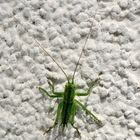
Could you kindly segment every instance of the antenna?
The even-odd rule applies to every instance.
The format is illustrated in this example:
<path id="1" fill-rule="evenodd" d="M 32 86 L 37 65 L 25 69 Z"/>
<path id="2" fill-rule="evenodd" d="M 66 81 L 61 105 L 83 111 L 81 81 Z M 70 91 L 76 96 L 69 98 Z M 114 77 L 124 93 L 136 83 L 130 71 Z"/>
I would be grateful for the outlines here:
<path id="1" fill-rule="evenodd" d="M 90 35 L 90 32 L 91 32 L 91 27 L 87 36 L 84 44 L 82 49 L 78 60 L 72 77 L 72 84 L 74 82 L 75 73 L 76 73 L 77 67 L 78 67 L 81 57 L 82 56 L 83 52 L 85 50 L 86 45 Z M 92 26 L 91 26 L 92 27 Z"/>
<path id="2" fill-rule="evenodd" d="M 69 79 L 67 75 L 63 69 L 62 68 L 52 56 L 46 51 L 36 39 L 34 39 L 40 48 L 52 59 L 61 70 L 65 76 L 68 82 L 69 82 Z M 14 17 L 19 23 L 21 25 L 22 25 L 18 19 Z M 24 29 L 28 32 L 28 31 L 25 27 Z"/>
<path id="3" fill-rule="evenodd" d="M 69 78 L 68 77 L 64 70 L 62 68 L 52 56 L 46 51 L 36 39 L 34 39 L 38 44 L 39 47 L 52 59 L 61 70 L 65 76 L 69 83 Z"/>

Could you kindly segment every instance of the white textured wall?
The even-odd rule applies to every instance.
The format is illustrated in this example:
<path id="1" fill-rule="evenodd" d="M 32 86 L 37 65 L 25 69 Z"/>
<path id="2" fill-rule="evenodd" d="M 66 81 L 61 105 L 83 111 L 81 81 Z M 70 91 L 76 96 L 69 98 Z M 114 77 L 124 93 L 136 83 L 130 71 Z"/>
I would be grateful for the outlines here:
<path id="1" fill-rule="evenodd" d="M 56 112 L 57 100 L 50 99 L 49 97 L 43 97 L 36 86 L 42 86 L 49 90 L 47 80 L 50 78 L 55 81 L 57 90 L 62 90 L 66 80 L 63 74 L 54 62 L 39 48 L 35 39 L 41 43 L 57 61 L 70 76 L 74 69 L 86 37 L 92 23 L 92 28 L 91 35 L 84 54 L 81 60 L 81 66 L 76 73 L 75 80 L 80 86 L 85 89 L 90 78 L 94 80 L 98 77 L 98 72 L 103 71 L 103 75 L 100 76 L 103 87 L 97 86 L 88 97 L 81 97 L 77 99 L 86 105 L 89 110 L 98 114 L 104 123 L 103 127 L 99 128 L 87 118 L 83 111 L 79 110 L 75 119 L 75 123 L 78 127 L 82 135 L 81 140 L 140 140 L 140 0 L 0 0 L 0 140 L 44 140 L 53 139 L 78 140 L 79 138 L 75 136 L 75 131 L 70 125 L 66 131 L 64 137 L 57 136 L 59 130 L 55 129 L 50 134 L 44 135 L 42 129 L 47 128 L 53 124 Z"/>

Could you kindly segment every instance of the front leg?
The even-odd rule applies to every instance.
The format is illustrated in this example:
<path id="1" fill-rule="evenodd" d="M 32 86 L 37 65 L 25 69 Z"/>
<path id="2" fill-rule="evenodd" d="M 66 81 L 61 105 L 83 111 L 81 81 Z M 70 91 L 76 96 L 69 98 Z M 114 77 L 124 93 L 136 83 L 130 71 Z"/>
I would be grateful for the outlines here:
<path id="1" fill-rule="evenodd" d="M 64 93 L 62 92 L 55 92 L 54 89 L 54 84 L 50 79 L 48 82 L 49 86 L 51 89 L 52 94 L 48 94 L 50 93 L 44 89 L 45 88 L 39 87 L 39 90 L 45 97 L 46 95 L 52 98 L 58 97 L 62 97 Z"/>
<path id="2" fill-rule="evenodd" d="M 62 97 L 64 93 L 65 92 L 55 92 L 54 90 L 54 86 L 56 86 L 53 84 L 55 83 L 50 80 L 48 82 L 48 83 L 51 89 L 51 91 L 54 95 L 55 94 L 55 96 Z"/>
<path id="3" fill-rule="evenodd" d="M 51 92 L 54 93 L 54 86 L 55 86 L 53 81 L 52 80 L 48 80 L 48 83 L 51 89 Z"/>
<path id="4" fill-rule="evenodd" d="M 94 87 L 98 85 L 99 83 L 100 78 L 99 80 L 99 78 L 97 79 L 94 81 L 93 81 L 89 84 L 89 88 L 88 88 L 87 92 L 83 93 L 76 93 L 77 96 L 86 96 L 90 94 L 93 88 Z"/>

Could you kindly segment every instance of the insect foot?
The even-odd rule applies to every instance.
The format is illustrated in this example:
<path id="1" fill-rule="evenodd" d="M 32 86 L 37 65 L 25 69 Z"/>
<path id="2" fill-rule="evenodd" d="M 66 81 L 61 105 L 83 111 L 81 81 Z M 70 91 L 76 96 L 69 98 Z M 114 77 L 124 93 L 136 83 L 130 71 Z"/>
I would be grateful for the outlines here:
<path id="1" fill-rule="evenodd" d="M 81 134 L 77 127 L 72 124 L 72 126 L 75 130 L 76 128 L 76 132 L 81 139 Z"/>
<path id="2" fill-rule="evenodd" d="M 90 80 L 91 81 L 87 83 L 89 87 L 94 87 L 98 85 L 99 85 L 103 86 L 102 85 L 100 82 L 101 78 L 100 80 L 100 77 L 94 80 L 94 82 L 91 78 Z M 103 73 L 104 72 L 99 72 L 98 76 L 102 75 Z"/>
<path id="3" fill-rule="evenodd" d="M 103 125 L 102 121 L 96 118 L 95 122 L 99 125 L 98 126 L 102 127 Z"/>
<path id="4" fill-rule="evenodd" d="M 53 129 L 56 125 L 55 123 L 53 126 L 49 127 L 49 129 L 45 129 L 43 135 L 45 135 L 45 134 L 50 132 L 52 128 Z"/>
<path id="5" fill-rule="evenodd" d="M 46 130 L 45 129 L 43 135 L 45 135 L 45 134 L 50 132 L 52 128 L 50 128 Z"/>

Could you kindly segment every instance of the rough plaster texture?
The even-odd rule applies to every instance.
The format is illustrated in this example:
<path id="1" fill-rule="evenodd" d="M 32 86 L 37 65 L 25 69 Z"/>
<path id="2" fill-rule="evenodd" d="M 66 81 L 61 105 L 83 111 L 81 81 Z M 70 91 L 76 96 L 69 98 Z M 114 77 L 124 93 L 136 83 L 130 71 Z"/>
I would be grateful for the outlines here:
<path id="1" fill-rule="evenodd" d="M 140 0 L 0 0 L 0 140 L 47 140 L 49 139 L 80 140 L 75 134 L 75 130 L 69 125 L 64 136 L 60 136 L 56 127 L 50 134 L 44 135 L 42 129 L 47 128 L 53 124 L 55 116 L 58 101 L 42 96 L 36 87 L 39 85 L 48 89 L 48 79 L 54 80 L 56 84 L 56 90 L 62 90 L 66 81 L 65 77 L 61 71 L 50 57 L 46 56 L 38 46 L 36 39 L 52 55 L 63 68 L 68 75 L 72 74 L 79 55 L 89 30 L 92 24 L 91 34 L 85 51 L 80 62 L 80 66 L 76 73 L 75 80 L 81 89 L 87 89 L 87 82 L 91 79 L 96 79 L 100 70 L 104 73 L 100 76 L 103 87 L 99 86 L 95 87 L 89 97 L 83 97 L 77 98 L 90 110 L 98 115 L 104 123 L 104 127 L 98 128 L 83 111 L 79 110 L 75 119 L 75 123 L 78 127 L 82 135 L 81 140 L 140 140 Z"/>

